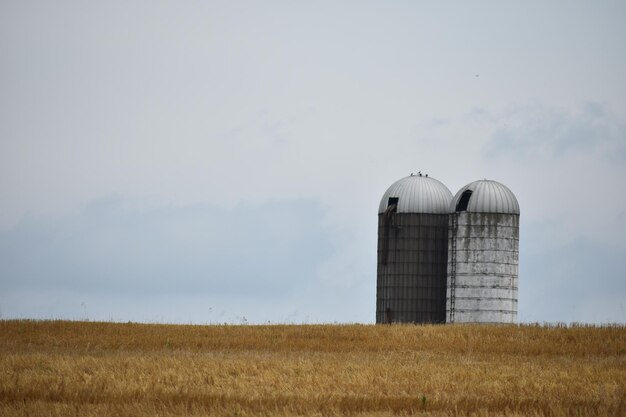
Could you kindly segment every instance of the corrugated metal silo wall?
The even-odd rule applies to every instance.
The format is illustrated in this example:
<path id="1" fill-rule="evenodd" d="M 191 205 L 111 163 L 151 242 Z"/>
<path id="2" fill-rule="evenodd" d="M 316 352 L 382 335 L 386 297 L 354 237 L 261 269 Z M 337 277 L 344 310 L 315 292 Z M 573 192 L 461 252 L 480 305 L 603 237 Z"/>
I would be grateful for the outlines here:
<path id="1" fill-rule="evenodd" d="M 448 265 L 446 314 L 446 322 L 465 323 L 515 323 L 517 319 L 519 241 L 519 214 L 457 212 L 450 215 L 448 248 L 449 252 Z"/>
<path id="2" fill-rule="evenodd" d="M 376 323 L 445 323 L 448 214 L 393 213 L 387 222 L 384 214 L 379 214 L 378 240 L 377 292 Z"/>

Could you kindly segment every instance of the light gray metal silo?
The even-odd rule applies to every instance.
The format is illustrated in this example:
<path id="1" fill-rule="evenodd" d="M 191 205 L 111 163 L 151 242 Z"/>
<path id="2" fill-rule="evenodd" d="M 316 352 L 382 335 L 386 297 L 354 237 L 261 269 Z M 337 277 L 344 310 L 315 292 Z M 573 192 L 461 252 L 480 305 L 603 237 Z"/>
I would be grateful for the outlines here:
<path id="1" fill-rule="evenodd" d="M 378 251 L 376 323 L 445 323 L 448 214 L 452 194 L 446 186 L 437 180 L 420 173 L 403 178 L 391 185 L 384 194 L 380 203 L 378 215 Z"/>
<path id="2" fill-rule="evenodd" d="M 453 323 L 516 323 L 517 313 L 519 239 L 519 205 L 513 193 L 503 184 L 489 180 L 479 180 L 466 185 L 454 197 L 450 205 L 446 315 L 446 321 Z"/>

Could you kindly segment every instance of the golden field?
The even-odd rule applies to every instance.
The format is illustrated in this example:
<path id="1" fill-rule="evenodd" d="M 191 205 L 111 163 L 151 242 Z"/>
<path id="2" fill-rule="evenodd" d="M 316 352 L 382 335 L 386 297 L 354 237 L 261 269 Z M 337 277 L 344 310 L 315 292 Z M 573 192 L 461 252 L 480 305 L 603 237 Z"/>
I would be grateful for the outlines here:
<path id="1" fill-rule="evenodd" d="M 418 326 L 406 325 L 275 325 L 259 326 L 127 324 L 55 321 L 0 321 L 0 416 L 196 416 L 211 415 L 242 416 L 423 415 L 442 416 L 465 415 L 488 416 L 626 416 L 626 326 L 603 327 L 447 325 Z"/>

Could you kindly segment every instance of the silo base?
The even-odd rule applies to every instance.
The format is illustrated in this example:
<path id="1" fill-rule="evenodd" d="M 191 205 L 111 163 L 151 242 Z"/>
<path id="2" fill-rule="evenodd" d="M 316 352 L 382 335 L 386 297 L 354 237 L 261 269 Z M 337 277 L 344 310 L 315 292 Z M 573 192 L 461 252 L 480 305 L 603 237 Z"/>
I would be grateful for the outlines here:
<path id="1" fill-rule="evenodd" d="M 498 323 L 505 324 L 512 324 L 517 322 L 517 313 L 509 311 L 463 311 L 456 310 L 454 317 L 454 324 L 463 323 L 477 323 L 494 324 Z"/>

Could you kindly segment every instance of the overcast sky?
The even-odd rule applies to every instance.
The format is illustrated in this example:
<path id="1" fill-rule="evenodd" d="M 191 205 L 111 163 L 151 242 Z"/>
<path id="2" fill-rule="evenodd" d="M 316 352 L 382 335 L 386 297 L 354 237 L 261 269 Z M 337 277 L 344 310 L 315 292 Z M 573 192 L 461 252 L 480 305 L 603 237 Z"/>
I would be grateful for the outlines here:
<path id="1" fill-rule="evenodd" d="M 244 2 L 172 1 L 17 1 L 0 2 L 0 317 L 211 323 L 316 322 L 374 322 L 375 310 L 377 206 L 387 186 L 418 169 L 442 181 L 453 193 L 475 179 L 490 178 L 506 184 L 517 196 L 521 209 L 519 321 L 626 322 L 626 47 L 626 1 L 419 2 L 415 1 Z"/>

